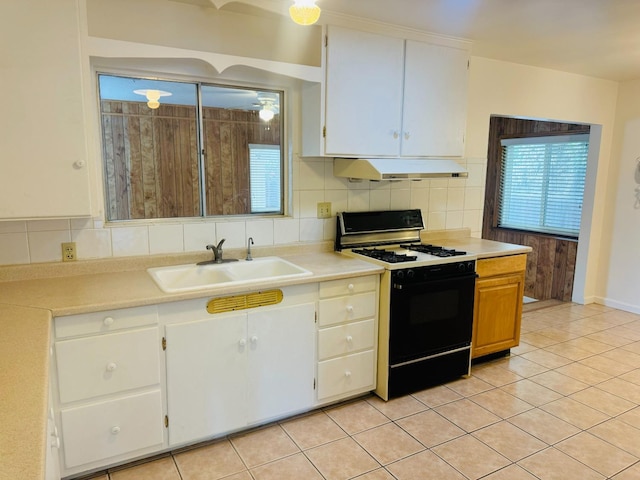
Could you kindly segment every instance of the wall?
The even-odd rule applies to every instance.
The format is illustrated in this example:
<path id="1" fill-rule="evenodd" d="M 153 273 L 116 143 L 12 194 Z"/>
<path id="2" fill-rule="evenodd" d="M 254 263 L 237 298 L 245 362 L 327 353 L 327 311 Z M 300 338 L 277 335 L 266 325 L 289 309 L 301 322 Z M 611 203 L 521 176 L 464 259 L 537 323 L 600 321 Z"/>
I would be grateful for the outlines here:
<path id="1" fill-rule="evenodd" d="M 607 208 L 610 213 L 604 227 L 603 251 L 611 252 L 607 262 L 603 262 L 599 280 L 601 287 L 597 301 L 608 305 L 640 314 L 640 300 L 638 296 L 638 286 L 640 281 L 640 205 L 636 191 L 640 187 L 634 173 L 638 165 L 640 154 L 640 80 L 621 83 L 620 87 L 612 158 L 615 159 L 616 168 L 612 169 L 609 189 L 614 193 Z"/>

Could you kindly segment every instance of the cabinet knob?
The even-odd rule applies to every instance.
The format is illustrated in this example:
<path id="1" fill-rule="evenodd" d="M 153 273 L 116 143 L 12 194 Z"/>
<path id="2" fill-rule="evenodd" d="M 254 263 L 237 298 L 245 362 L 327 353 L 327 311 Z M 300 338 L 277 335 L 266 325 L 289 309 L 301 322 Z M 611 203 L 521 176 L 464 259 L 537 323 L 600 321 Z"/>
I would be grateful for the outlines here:
<path id="1" fill-rule="evenodd" d="M 247 340 L 243 338 L 239 340 L 238 343 L 240 347 L 245 347 L 247 342 L 245 341 Z"/>
<path id="2" fill-rule="evenodd" d="M 86 164 L 84 160 L 78 160 L 73 163 L 73 167 L 77 169 L 81 169 L 85 167 Z"/>
<path id="3" fill-rule="evenodd" d="M 406 131 L 404 133 L 404 139 L 407 140 L 409 139 L 411 135 L 410 132 Z"/>
<path id="4" fill-rule="evenodd" d="M 349 286 L 347 287 L 350 292 L 353 292 L 354 290 L 354 284 L 351 283 L 347 285 Z"/>
<path id="5" fill-rule="evenodd" d="M 353 313 L 353 311 L 354 309 L 352 305 L 348 305 L 346 308 L 346 309 L 349 314 Z"/>
<path id="6" fill-rule="evenodd" d="M 103 324 L 108 327 L 109 326 L 110 326 L 114 323 L 114 319 L 111 317 L 107 317 L 103 319 Z"/>
<path id="7" fill-rule="evenodd" d="M 118 426 L 114 426 L 113 428 L 112 426 L 111 433 L 114 435 L 116 435 L 120 433 L 120 427 Z"/>
<path id="8" fill-rule="evenodd" d="M 113 362 L 111 362 L 107 364 L 106 369 L 107 371 L 112 372 L 116 370 L 117 366 L 117 364 Z"/>
<path id="9" fill-rule="evenodd" d="M 352 343 L 353 339 L 354 338 L 350 335 L 348 335 L 347 337 L 346 335 L 346 340 L 348 343 Z"/>
<path id="10" fill-rule="evenodd" d="M 253 343 L 253 344 L 257 343 L 258 339 L 259 338 L 255 335 L 250 338 L 251 343 Z"/>
<path id="11" fill-rule="evenodd" d="M 399 137 L 399 132 L 397 131 L 393 131 L 393 137 L 394 139 L 398 139 Z"/>
<path id="12" fill-rule="evenodd" d="M 351 376 L 351 372 L 347 370 L 344 374 L 346 378 L 350 378 Z"/>

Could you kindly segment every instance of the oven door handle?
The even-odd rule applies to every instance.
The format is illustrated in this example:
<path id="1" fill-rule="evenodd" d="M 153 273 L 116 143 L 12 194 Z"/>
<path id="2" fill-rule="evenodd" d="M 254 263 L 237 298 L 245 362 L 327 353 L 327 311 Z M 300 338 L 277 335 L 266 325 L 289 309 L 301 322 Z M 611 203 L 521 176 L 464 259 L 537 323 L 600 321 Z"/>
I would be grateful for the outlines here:
<path id="1" fill-rule="evenodd" d="M 393 289 L 400 290 L 407 288 L 418 288 L 425 287 L 439 283 L 453 281 L 464 281 L 472 279 L 475 280 L 480 276 L 474 272 L 469 274 L 449 276 L 434 278 L 426 279 L 422 281 L 416 282 L 411 281 L 407 282 L 405 279 L 393 281 L 392 286 Z"/>

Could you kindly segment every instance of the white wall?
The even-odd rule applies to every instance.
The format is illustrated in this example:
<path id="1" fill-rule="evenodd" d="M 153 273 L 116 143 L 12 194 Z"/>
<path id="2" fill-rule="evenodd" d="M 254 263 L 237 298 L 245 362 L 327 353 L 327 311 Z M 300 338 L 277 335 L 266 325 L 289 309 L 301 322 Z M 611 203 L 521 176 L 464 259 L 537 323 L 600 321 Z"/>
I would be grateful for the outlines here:
<path id="1" fill-rule="evenodd" d="M 640 80 L 621 83 L 619 91 L 618 104 L 612 157 L 615 161 L 615 169 L 612 168 L 609 188 L 613 193 L 607 206 L 609 213 L 605 226 L 602 252 L 611 252 L 604 256 L 610 260 L 602 265 L 600 280 L 602 292 L 599 297 L 599 302 L 621 309 L 640 313 L 640 204 L 636 205 L 640 201 L 636 196 L 636 189 L 640 187 L 640 179 L 636 180 L 635 171 L 639 168 L 640 148 Z"/>

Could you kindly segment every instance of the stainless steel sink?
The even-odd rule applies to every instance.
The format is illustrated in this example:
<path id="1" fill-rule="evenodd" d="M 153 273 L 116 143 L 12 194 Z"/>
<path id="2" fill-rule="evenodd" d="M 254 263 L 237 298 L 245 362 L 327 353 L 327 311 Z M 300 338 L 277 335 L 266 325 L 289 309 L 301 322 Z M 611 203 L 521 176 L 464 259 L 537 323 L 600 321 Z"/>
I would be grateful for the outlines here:
<path id="1" fill-rule="evenodd" d="M 171 293 L 213 288 L 217 286 L 224 286 L 280 280 L 285 278 L 300 277 L 311 275 L 311 272 L 279 257 L 260 257 L 249 261 L 241 260 L 237 262 L 201 265 L 191 264 L 151 268 L 147 270 L 160 289 L 167 293 Z"/>

